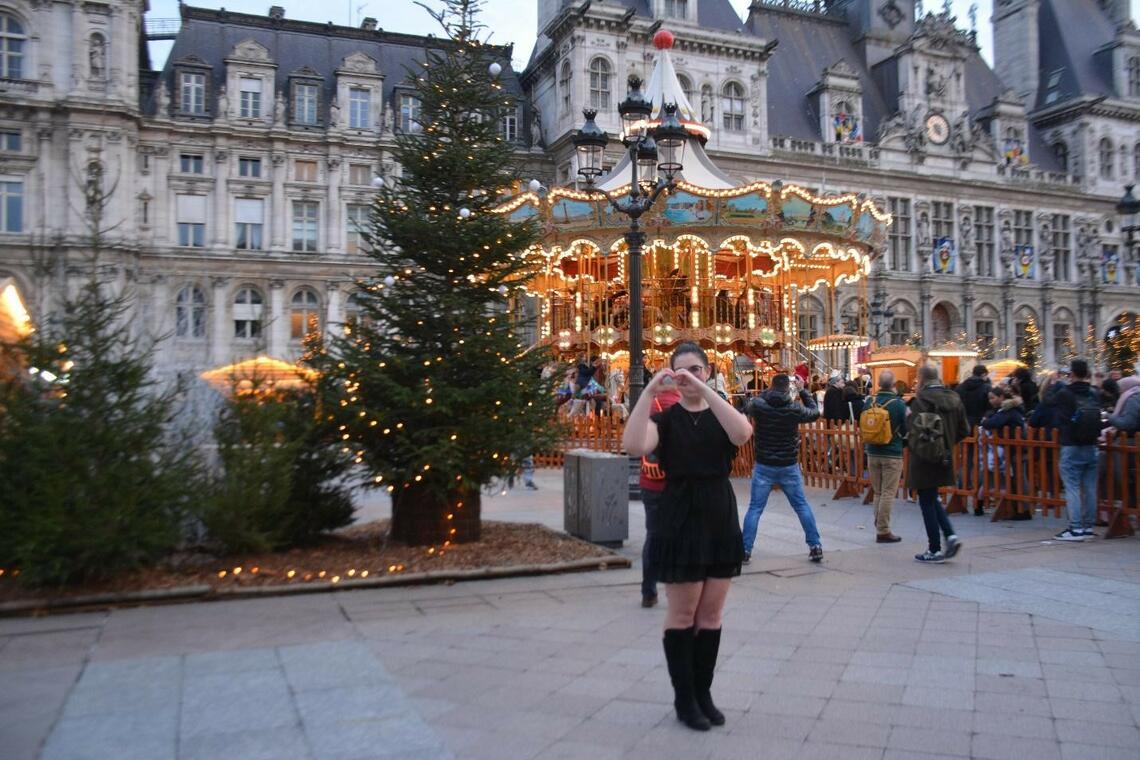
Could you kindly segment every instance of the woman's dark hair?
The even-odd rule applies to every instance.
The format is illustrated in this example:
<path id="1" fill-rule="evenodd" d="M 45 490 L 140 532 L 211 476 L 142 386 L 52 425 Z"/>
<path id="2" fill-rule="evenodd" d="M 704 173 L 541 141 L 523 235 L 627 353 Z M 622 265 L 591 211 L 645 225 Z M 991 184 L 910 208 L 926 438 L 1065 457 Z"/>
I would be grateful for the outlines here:
<path id="1" fill-rule="evenodd" d="M 670 356 L 669 365 L 670 369 L 674 369 L 674 362 L 677 357 L 684 354 L 695 354 L 699 356 L 703 364 L 708 368 L 709 362 L 706 353 L 699 345 L 693 342 L 683 342 L 676 347 Z"/>
<path id="2" fill-rule="evenodd" d="M 1033 379 L 1029 369 L 1025 367 L 1018 367 L 1013 371 L 1013 375 L 1018 381 L 1022 382 Z"/>

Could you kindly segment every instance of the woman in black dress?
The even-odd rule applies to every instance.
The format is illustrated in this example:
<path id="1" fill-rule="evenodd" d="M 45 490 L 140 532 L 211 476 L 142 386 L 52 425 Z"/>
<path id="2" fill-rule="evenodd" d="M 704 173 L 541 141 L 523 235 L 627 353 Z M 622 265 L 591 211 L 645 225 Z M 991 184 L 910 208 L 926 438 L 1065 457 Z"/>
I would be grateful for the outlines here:
<path id="1" fill-rule="evenodd" d="M 674 703 L 678 719 L 694 730 L 708 730 L 711 725 L 723 725 L 725 719 L 709 695 L 721 636 L 721 616 L 731 578 L 741 573 L 743 546 L 736 501 L 729 477 L 737 446 L 749 440 L 753 431 L 747 418 L 705 384 L 710 373 L 708 358 L 698 345 L 684 342 L 673 353 L 669 366 L 653 376 L 630 415 L 622 442 L 631 457 L 656 452 L 667 479 L 659 506 L 659 530 L 649 537 L 651 554 L 657 558 L 661 581 L 665 583 L 668 603 L 663 644 L 675 695 Z M 682 399 L 664 412 L 649 417 L 653 396 L 663 388 L 677 388 Z"/>

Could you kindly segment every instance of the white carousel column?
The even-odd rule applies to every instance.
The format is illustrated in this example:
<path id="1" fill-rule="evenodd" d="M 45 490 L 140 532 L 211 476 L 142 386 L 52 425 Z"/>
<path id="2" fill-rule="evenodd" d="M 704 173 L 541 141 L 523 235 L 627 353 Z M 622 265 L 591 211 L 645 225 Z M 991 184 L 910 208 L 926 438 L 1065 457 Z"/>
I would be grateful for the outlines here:
<path id="1" fill-rule="evenodd" d="M 213 326 L 210 349 L 210 360 L 215 366 L 227 363 L 230 357 L 232 340 L 232 326 L 228 317 L 230 308 L 229 297 L 228 278 L 215 276 L 212 280 L 212 291 L 211 307 L 213 311 Z"/>
<path id="2" fill-rule="evenodd" d="M 275 279 L 270 281 L 270 312 L 268 320 L 268 354 L 275 358 L 285 358 L 288 341 L 289 318 L 285 310 L 284 280 Z"/>

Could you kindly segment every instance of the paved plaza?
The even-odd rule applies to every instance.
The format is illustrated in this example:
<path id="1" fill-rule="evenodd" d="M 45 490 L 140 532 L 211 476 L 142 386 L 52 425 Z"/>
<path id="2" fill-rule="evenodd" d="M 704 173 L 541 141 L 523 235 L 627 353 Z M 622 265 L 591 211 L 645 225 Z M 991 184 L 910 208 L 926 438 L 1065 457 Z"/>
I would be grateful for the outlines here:
<path id="1" fill-rule="evenodd" d="M 897 502 L 893 527 L 903 544 L 876 545 L 871 509 L 853 498 L 832 503 L 825 492 L 810 489 L 827 553 L 822 566 L 809 564 L 798 523 L 783 497 L 775 494 L 761 522 L 755 559 L 730 592 L 714 696 L 729 718 L 726 726 L 698 735 L 675 721 L 661 644 L 662 609 L 639 608 L 639 563 L 627 570 L 132 609 L 44 617 L 0 619 L 0 756 L 6 760 L 96 758 L 102 760 L 356 758 L 525 758 L 853 759 L 934 758 L 1132 758 L 1140 756 L 1140 543 L 1137 538 L 1069 544 L 1049 541 L 1060 520 L 992 524 L 987 517 L 955 516 L 964 551 L 952 564 L 924 567 L 911 559 L 924 543 L 917 505 Z M 538 492 L 519 490 L 484 501 L 487 519 L 536 521 L 561 529 L 560 474 L 540 471 Z M 631 538 L 621 552 L 636 559 L 643 539 L 640 503 L 631 504 Z M 742 512 L 746 505 L 747 481 L 736 482 Z M 368 517 L 384 515 L 382 502 L 365 509 Z"/>

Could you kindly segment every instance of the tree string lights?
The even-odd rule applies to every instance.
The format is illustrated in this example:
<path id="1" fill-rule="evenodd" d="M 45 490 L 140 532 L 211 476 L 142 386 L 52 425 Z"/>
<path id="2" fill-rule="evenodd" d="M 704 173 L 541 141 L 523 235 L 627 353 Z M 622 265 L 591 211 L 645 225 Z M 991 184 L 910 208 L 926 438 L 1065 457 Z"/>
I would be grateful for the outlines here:
<path id="1" fill-rule="evenodd" d="M 510 302 L 533 275 L 537 224 L 492 212 L 504 189 L 520 180 L 512 175 L 514 148 L 498 131 L 501 117 L 516 107 L 503 85 L 502 51 L 481 44 L 474 0 L 447 0 L 434 16 L 448 35 L 430 50 L 415 83 L 421 130 L 399 134 L 392 156 L 402 167 L 401 177 L 377 189 L 364 237 L 376 269 L 357 284 L 353 298 L 361 314 L 349 331 L 332 339 L 322 361 L 332 386 L 325 408 L 337 424 L 342 452 L 367 473 L 367 485 L 390 493 L 393 503 L 392 538 L 424 547 L 426 556 L 442 556 L 454 544 L 479 537 L 479 489 L 499 479 L 512 479 L 521 459 L 550 444 L 556 435 L 548 423 L 553 407 L 551 382 L 539 377 L 548 356 L 542 351 L 519 351 L 520 324 Z"/>

